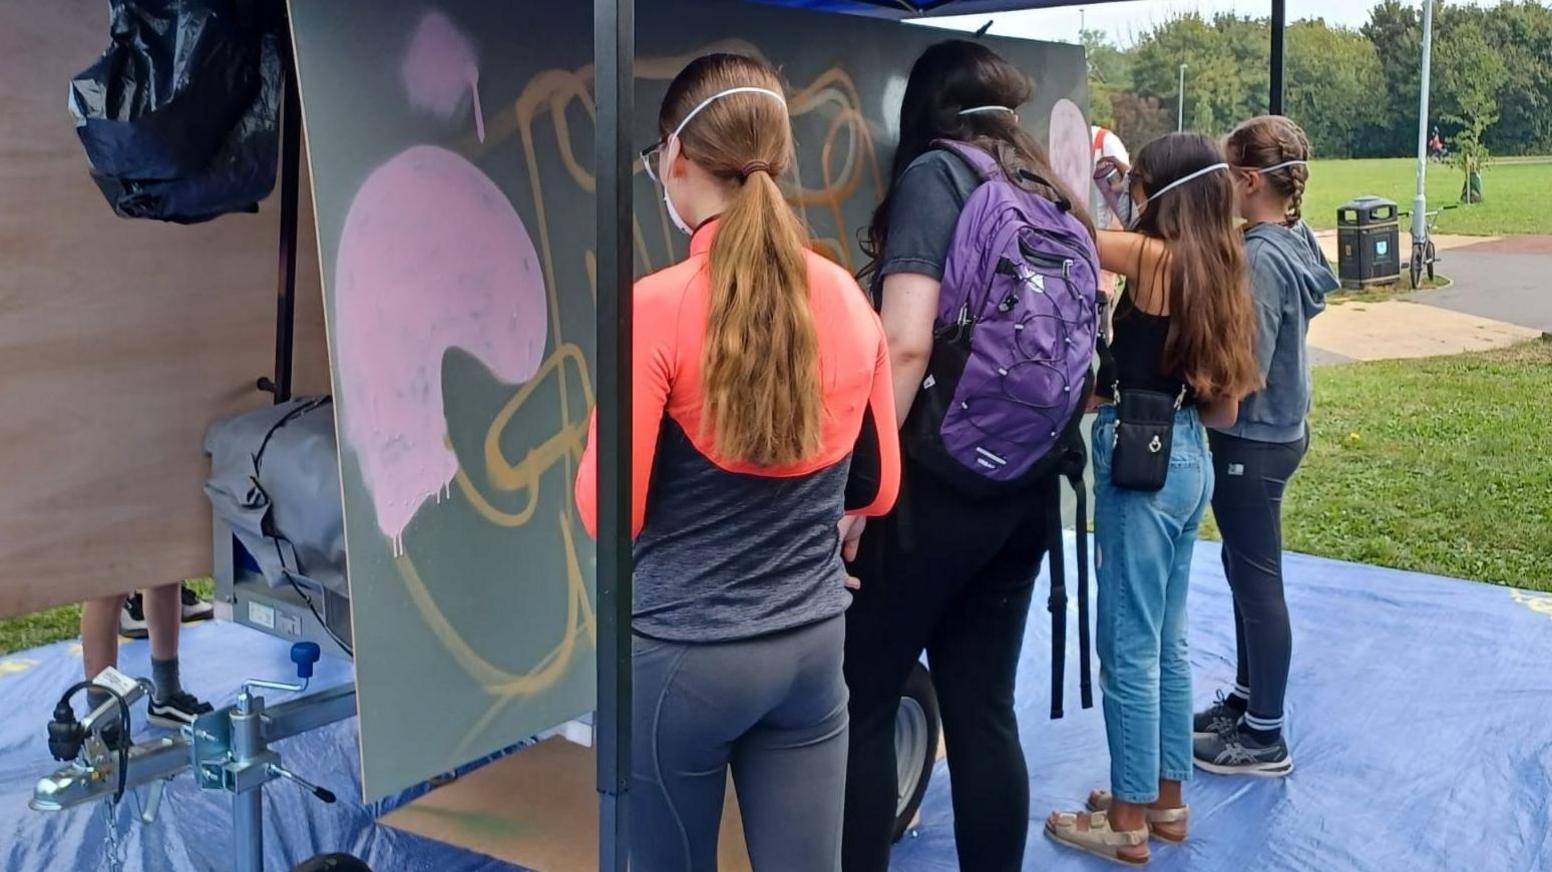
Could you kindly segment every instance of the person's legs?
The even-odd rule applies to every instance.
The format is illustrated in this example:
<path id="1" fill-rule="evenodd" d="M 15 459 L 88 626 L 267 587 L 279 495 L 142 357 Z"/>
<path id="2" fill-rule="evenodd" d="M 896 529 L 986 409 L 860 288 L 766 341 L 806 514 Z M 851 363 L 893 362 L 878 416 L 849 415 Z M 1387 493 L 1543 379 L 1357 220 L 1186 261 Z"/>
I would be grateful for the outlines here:
<path id="1" fill-rule="evenodd" d="M 1191 435 L 1201 438 L 1194 412 L 1183 412 L 1177 423 L 1168 480 L 1156 494 L 1118 488 L 1111 479 L 1116 412 L 1108 406 L 1100 411 L 1093 438 L 1096 505 L 1095 518 L 1096 559 L 1098 580 L 1097 633 L 1107 737 L 1111 754 L 1111 797 L 1107 823 L 1114 832 L 1145 833 L 1147 806 L 1179 799 L 1176 785 L 1166 782 L 1161 792 L 1162 752 L 1162 665 L 1169 584 L 1176 559 L 1176 547 L 1187 520 L 1203 511 L 1203 451 L 1195 447 L 1193 470 Z M 1129 860 L 1145 860 L 1149 854 L 1145 843 L 1118 848 L 1120 854 Z M 1064 815 L 1055 815 L 1048 825 L 1062 839 Z M 1189 686 L 1187 677 L 1185 736 L 1190 740 Z M 1075 815 L 1077 831 L 1088 829 L 1089 818 Z"/>
<path id="2" fill-rule="evenodd" d="M 1250 679 L 1248 653 L 1248 645 L 1246 640 L 1243 613 L 1237 598 L 1232 597 L 1235 628 L 1236 658 L 1235 684 L 1224 697 L 1224 704 L 1235 710 L 1241 715 L 1248 704 L 1250 691 Z M 1233 553 L 1230 547 L 1225 542 L 1221 547 L 1221 561 L 1224 567 L 1225 579 L 1229 583 L 1232 595 L 1233 586 L 1232 575 L 1234 562 Z"/>
<path id="3" fill-rule="evenodd" d="M 91 599 L 82 604 L 80 622 L 83 662 L 85 677 L 89 680 L 108 667 L 117 665 L 118 653 L 118 619 L 127 595 L 119 594 Z"/>
<path id="4" fill-rule="evenodd" d="M 960 869 L 1019 871 L 1022 867 L 1029 817 L 1029 779 L 1014 709 L 1016 676 L 1035 580 L 1047 549 L 1048 527 L 1047 508 L 1055 504 L 1055 478 L 1008 511 L 1024 515 L 1002 548 L 944 611 L 927 652 L 940 709 L 951 782 L 956 842 Z"/>
<path id="5" fill-rule="evenodd" d="M 1106 474 L 1096 475 L 1095 529 L 1098 591 L 1096 631 L 1104 714 L 1111 759 L 1111 790 L 1118 802 L 1144 806 L 1156 800 L 1159 765 L 1160 640 L 1165 606 L 1165 585 L 1174 537 L 1147 505 L 1151 495 L 1117 489 Z"/>
<path id="6" fill-rule="evenodd" d="M 834 872 L 840 868 L 847 748 L 847 691 L 841 671 L 845 626 L 841 617 L 771 640 L 759 656 L 772 664 L 793 664 L 793 678 L 788 696 L 733 745 L 732 768 L 749 853 L 755 872 L 790 870 Z"/>
<path id="7" fill-rule="evenodd" d="M 858 558 L 849 569 L 862 583 L 846 616 L 845 675 L 850 694 L 850 732 L 844 820 L 843 866 L 847 872 L 883 872 L 888 869 L 897 803 L 898 772 L 894 741 L 895 722 L 904 683 L 939 625 L 947 604 L 995 553 L 1016 517 L 966 499 L 908 463 L 904 471 L 900 501 L 892 515 L 869 523 Z"/>
<path id="8" fill-rule="evenodd" d="M 1286 485 L 1303 458 L 1304 442 L 1287 445 L 1254 442 L 1216 434 L 1213 439 L 1215 462 L 1221 471 L 1212 505 L 1226 546 L 1232 542 L 1232 570 L 1228 573 L 1237 609 L 1243 621 L 1243 657 L 1249 693 L 1245 724 L 1267 739 L 1275 739 L 1282 727 L 1284 699 L 1291 655 L 1291 628 L 1285 600 L 1282 573 L 1281 503 Z"/>
<path id="9" fill-rule="evenodd" d="M 179 634 L 181 623 L 181 583 L 146 590 L 143 595 L 145 615 L 149 633 L 155 700 L 164 701 L 182 691 L 178 673 Z"/>
<path id="10" fill-rule="evenodd" d="M 733 646 L 691 646 L 637 637 L 633 638 L 632 775 L 629 808 L 633 868 L 641 872 L 716 872 L 717 844 L 732 742 L 754 719 L 731 696 L 737 689 L 719 678 L 710 661 Z"/>
<path id="11" fill-rule="evenodd" d="M 1190 779 L 1193 771 L 1192 680 L 1187 637 L 1188 626 L 1187 605 L 1194 545 L 1214 488 L 1205 432 L 1194 419 L 1188 424 L 1176 426 L 1168 483 L 1161 497 L 1161 506 L 1179 526 L 1173 544 L 1173 558 L 1169 566 L 1160 644 L 1160 758 L 1159 781 L 1180 784 Z"/>

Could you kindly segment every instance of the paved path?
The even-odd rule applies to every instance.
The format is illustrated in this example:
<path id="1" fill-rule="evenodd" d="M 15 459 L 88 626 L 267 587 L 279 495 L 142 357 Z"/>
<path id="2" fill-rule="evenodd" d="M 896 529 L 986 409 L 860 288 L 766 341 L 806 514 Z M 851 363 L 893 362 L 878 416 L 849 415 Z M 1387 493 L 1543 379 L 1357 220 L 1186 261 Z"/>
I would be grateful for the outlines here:
<path id="1" fill-rule="evenodd" d="M 1419 292 L 1408 297 L 1414 302 L 1508 322 L 1552 334 L 1552 237 L 1511 237 L 1441 252 L 1439 271 L 1453 280 L 1453 286 L 1443 290 Z"/>
<path id="2" fill-rule="evenodd" d="M 1509 346 L 1552 332 L 1552 236 L 1485 238 L 1441 236 L 1435 239 L 1441 253 L 1440 272 L 1455 283 L 1447 289 L 1414 293 L 1383 302 L 1336 304 L 1312 323 L 1310 342 L 1316 364 L 1447 355 Z M 1335 232 L 1321 233 L 1322 248 L 1336 261 Z"/>

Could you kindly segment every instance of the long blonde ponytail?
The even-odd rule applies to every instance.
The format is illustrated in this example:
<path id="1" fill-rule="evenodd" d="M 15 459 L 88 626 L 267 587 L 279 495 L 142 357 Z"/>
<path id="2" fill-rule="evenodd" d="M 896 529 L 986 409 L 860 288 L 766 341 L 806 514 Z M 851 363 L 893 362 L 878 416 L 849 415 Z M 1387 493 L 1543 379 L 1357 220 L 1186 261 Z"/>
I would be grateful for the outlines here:
<path id="1" fill-rule="evenodd" d="M 818 332 L 810 304 L 806 261 L 807 233 L 774 181 L 794 159 L 790 124 L 784 104 L 760 94 L 732 94 L 706 107 L 679 136 L 686 157 L 720 178 L 739 185 L 730 208 L 721 217 L 710 252 L 711 294 L 702 366 L 705 423 L 715 431 L 714 449 L 721 458 L 765 467 L 792 464 L 816 453 L 821 447 L 823 406 L 820 381 Z M 780 78 L 767 64 L 743 56 L 726 54 L 705 56 L 691 63 L 670 87 L 659 123 L 666 132 L 705 98 L 730 88 L 750 86 L 781 92 Z"/>

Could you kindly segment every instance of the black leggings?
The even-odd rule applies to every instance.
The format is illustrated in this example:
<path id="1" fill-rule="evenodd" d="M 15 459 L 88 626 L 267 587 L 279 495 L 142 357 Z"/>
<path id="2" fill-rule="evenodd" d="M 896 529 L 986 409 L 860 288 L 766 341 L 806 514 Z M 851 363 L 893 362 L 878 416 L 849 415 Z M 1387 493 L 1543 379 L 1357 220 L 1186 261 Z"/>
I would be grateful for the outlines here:
<path id="1" fill-rule="evenodd" d="M 1291 443 L 1265 443 L 1213 432 L 1209 435 L 1216 477 L 1212 506 L 1222 537 L 1222 560 L 1233 595 L 1237 649 L 1237 689 L 1243 696 L 1248 689 L 1247 724 L 1257 729 L 1281 729 L 1291 656 L 1292 636 L 1283 583 L 1281 510 L 1284 491 L 1307 451 L 1308 438 Z"/>
<path id="2" fill-rule="evenodd" d="M 1029 817 L 1029 784 L 1014 711 L 1015 678 L 1035 577 L 1047 549 L 1047 517 L 1055 503 L 1055 480 L 1026 493 L 984 501 L 971 500 L 907 462 L 895 513 L 870 523 L 852 571 L 863 583 L 847 615 L 845 674 L 851 693 L 851 740 L 847 771 L 843 866 L 846 872 L 884 872 L 888 867 L 898 791 L 894 730 L 901 692 L 912 667 L 926 650 L 940 706 L 951 781 L 956 841 L 961 869 L 985 872 L 1021 870 Z"/>

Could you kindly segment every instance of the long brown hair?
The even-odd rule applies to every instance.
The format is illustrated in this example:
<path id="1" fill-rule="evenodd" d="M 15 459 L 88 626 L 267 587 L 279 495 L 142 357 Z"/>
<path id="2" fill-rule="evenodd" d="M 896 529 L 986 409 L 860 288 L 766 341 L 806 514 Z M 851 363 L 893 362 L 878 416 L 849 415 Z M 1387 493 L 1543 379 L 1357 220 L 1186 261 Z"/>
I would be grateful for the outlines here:
<path id="1" fill-rule="evenodd" d="M 1052 169 L 1045 147 L 1021 127 L 1013 113 L 991 112 L 960 115 L 963 109 L 993 105 L 1015 110 L 1032 100 L 1035 85 L 1025 73 L 982 43 L 955 39 L 931 45 L 912 66 L 900 110 L 900 140 L 892 161 L 891 188 L 874 214 L 862 247 L 873 262 L 863 272 L 868 275 L 882 257 L 889 230 L 888 223 L 893 201 L 893 184 L 916 159 L 931 149 L 936 139 L 971 143 L 994 155 L 1010 180 L 1049 199 L 1070 203 L 1072 213 L 1093 233 L 1094 228 L 1081 193 L 1067 190 Z"/>
<path id="2" fill-rule="evenodd" d="M 1263 115 L 1243 122 L 1230 133 L 1225 142 L 1225 152 L 1229 163 L 1239 168 L 1258 169 L 1283 165 L 1274 171 L 1261 174 L 1266 184 L 1288 203 L 1285 213 L 1286 224 L 1293 225 L 1302 219 L 1302 202 L 1309 175 L 1308 166 L 1302 163 L 1284 165 L 1290 161 L 1308 161 L 1311 157 L 1311 147 L 1306 134 L 1295 122 L 1283 116 Z"/>
<path id="3" fill-rule="evenodd" d="M 1167 276 L 1170 325 L 1162 365 L 1166 371 L 1180 371 L 1198 395 L 1210 399 L 1245 396 L 1260 387 L 1260 375 L 1254 351 L 1256 336 L 1249 279 L 1242 243 L 1234 227 L 1234 192 L 1229 173 L 1219 168 L 1165 192 L 1145 205 L 1135 231 L 1164 241 L 1165 253 L 1151 279 L 1152 290 L 1160 287 L 1160 279 Z M 1216 142 L 1198 133 L 1172 133 L 1148 144 L 1139 152 L 1131 177 L 1145 197 L 1152 197 L 1171 183 L 1225 161 Z"/>
<path id="4" fill-rule="evenodd" d="M 762 466 L 779 466 L 797 462 L 820 450 L 823 414 L 817 329 L 810 305 L 806 262 L 807 232 L 782 195 L 775 179 L 791 165 L 795 154 L 789 117 L 784 104 L 761 93 L 741 93 L 724 96 L 702 109 L 679 134 L 684 157 L 736 189 L 731 206 L 722 214 L 710 252 L 711 297 L 702 362 L 705 425 L 714 428 L 716 453 L 724 459 Z M 778 73 L 764 62 L 734 54 L 710 54 L 694 61 L 670 84 L 658 118 L 660 132 L 666 136 L 701 102 L 729 88 L 754 87 L 785 93 Z"/>

